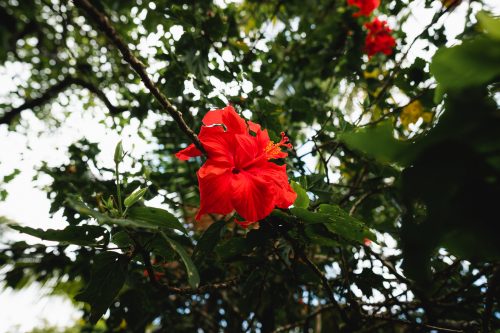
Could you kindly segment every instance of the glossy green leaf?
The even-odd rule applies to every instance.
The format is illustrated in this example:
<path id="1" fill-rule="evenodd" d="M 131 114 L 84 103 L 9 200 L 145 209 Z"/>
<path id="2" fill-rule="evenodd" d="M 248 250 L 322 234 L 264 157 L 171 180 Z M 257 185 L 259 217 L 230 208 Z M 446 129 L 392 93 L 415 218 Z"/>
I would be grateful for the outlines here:
<path id="1" fill-rule="evenodd" d="M 376 240 L 376 236 L 364 223 L 348 214 L 348 213 L 338 206 L 334 205 L 323 204 L 319 206 L 319 212 L 328 215 L 330 221 L 324 225 L 332 232 L 339 235 L 343 238 L 356 241 L 360 243 L 364 243 L 365 239 Z"/>
<path id="2" fill-rule="evenodd" d="M 340 236 L 345 239 L 358 242 L 359 243 L 363 243 L 366 238 L 372 240 L 376 239 L 374 233 L 360 221 L 354 218 L 338 206 L 333 205 L 321 204 L 318 212 L 312 212 L 302 208 L 292 208 L 290 212 L 299 218 L 309 225 L 314 224 L 322 224 L 330 231 Z"/>
<path id="3" fill-rule="evenodd" d="M 167 211 L 163 209 L 150 207 L 132 207 L 128 212 L 128 217 L 134 220 L 139 223 L 143 223 L 144 226 L 155 228 L 156 227 L 161 227 L 179 230 L 184 233 L 187 233 L 181 222 L 173 215 Z"/>

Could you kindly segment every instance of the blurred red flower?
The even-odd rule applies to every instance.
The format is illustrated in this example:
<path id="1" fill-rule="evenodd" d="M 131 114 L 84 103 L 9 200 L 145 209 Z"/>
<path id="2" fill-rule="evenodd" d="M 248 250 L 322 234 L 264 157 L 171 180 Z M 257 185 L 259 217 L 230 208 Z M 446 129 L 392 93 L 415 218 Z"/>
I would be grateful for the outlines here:
<path id="1" fill-rule="evenodd" d="M 354 17 L 365 16 L 367 17 L 371 15 L 371 14 L 380 4 L 380 0 L 347 0 L 348 5 L 356 7 L 360 8 L 359 9 L 359 11 L 353 14 Z"/>
<path id="2" fill-rule="evenodd" d="M 391 29 L 387 26 L 387 22 L 378 20 L 376 17 L 372 22 L 366 23 L 365 26 L 368 30 L 368 33 L 365 40 L 365 50 L 369 57 L 373 56 L 377 53 L 383 53 L 386 55 L 391 55 L 396 44 L 395 40 L 391 34 Z"/>
<path id="3" fill-rule="evenodd" d="M 295 202 L 296 194 L 290 186 L 285 165 L 279 165 L 269 160 L 287 157 L 287 152 L 280 151 L 282 147 L 291 148 L 288 138 L 281 132 L 282 139 L 279 143 L 275 143 L 270 140 L 267 130 L 262 130 L 258 124 L 247 122 L 237 114 L 232 106 L 228 106 L 222 109 L 210 111 L 204 116 L 199 138 L 207 153 L 207 160 L 197 173 L 200 191 L 200 209 L 196 217 L 198 221 L 202 215 L 207 213 L 228 214 L 235 211 L 247 221 L 236 221 L 245 226 L 264 218 L 276 207 L 287 208 Z M 175 154 L 178 159 L 185 160 L 202 154 L 193 144 Z"/>

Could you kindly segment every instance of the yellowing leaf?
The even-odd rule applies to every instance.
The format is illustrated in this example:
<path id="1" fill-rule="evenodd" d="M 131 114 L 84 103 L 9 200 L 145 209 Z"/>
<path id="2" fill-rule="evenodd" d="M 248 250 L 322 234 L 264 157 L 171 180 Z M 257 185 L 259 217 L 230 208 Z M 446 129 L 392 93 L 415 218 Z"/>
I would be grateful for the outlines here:
<path id="1" fill-rule="evenodd" d="M 423 117 L 424 112 L 424 108 L 419 100 L 415 100 L 403 108 L 403 109 L 400 115 L 400 120 L 402 124 L 405 128 L 408 128 L 410 124 L 416 123 L 420 117 Z M 426 115 L 426 118 L 428 118 L 428 115 Z M 425 112 L 428 113 L 430 112 Z M 432 113 L 431 116 L 432 118 Z"/>
<path id="2" fill-rule="evenodd" d="M 363 72 L 363 75 L 365 79 L 378 79 L 381 73 L 379 69 L 374 69 L 374 70 L 370 72 L 366 71 Z"/>

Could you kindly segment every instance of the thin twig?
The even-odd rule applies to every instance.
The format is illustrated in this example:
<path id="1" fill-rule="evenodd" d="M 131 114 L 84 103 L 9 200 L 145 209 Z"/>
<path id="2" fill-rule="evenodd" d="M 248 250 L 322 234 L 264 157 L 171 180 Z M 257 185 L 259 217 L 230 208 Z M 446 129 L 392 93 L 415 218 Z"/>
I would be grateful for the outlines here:
<path id="1" fill-rule="evenodd" d="M 27 100 L 21 105 L 6 111 L 0 119 L 0 124 L 10 124 L 16 116 L 25 110 L 34 108 L 42 105 L 48 102 L 54 98 L 60 93 L 71 87 L 73 85 L 78 85 L 85 88 L 97 96 L 105 105 L 109 109 L 110 114 L 114 115 L 126 110 L 126 107 L 114 106 L 103 92 L 98 87 L 83 79 L 68 76 L 43 92 L 39 97 Z"/>
<path id="2" fill-rule="evenodd" d="M 113 45 L 119 50 L 123 57 L 123 58 L 140 77 L 144 84 L 164 109 L 174 120 L 178 124 L 180 128 L 190 139 L 199 150 L 204 154 L 206 153 L 198 137 L 186 123 L 181 112 L 176 109 L 166 96 L 161 93 L 159 89 L 149 76 L 143 63 L 132 53 L 130 49 L 112 25 L 110 19 L 103 13 L 102 13 L 87 0 L 73 0 L 73 3 L 79 8 L 86 12 L 89 17 L 94 21 L 105 34 Z"/>

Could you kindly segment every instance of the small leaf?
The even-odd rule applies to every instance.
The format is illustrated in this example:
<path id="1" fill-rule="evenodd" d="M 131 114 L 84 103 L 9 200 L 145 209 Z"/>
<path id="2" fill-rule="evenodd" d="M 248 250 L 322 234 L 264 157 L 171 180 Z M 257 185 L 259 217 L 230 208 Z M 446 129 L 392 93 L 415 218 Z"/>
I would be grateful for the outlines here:
<path id="1" fill-rule="evenodd" d="M 118 294 L 125 283 L 128 263 L 129 261 L 127 257 L 121 254 L 114 252 L 104 252 L 95 256 L 91 271 L 91 278 L 86 288 L 82 292 L 75 296 L 75 300 L 88 303 L 91 307 L 90 321 L 94 324 L 98 321 L 100 317 L 104 314 Z"/>
<path id="2" fill-rule="evenodd" d="M 138 189 L 136 190 L 132 193 L 124 200 L 124 204 L 126 208 L 130 207 L 142 198 L 147 191 L 147 188 L 142 188 L 144 189 Z"/>
<path id="3" fill-rule="evenodd" d="M 132 207 L 128 213 L 128 217 L 134 220 L 144 222 L 144 228 L 147 224 L 151 227 L 163 227 L 178 230 L 186 234 L 187 232 L 181 223 L 174 215 L 163 209 L 150 207 Z"/>
<path id="4" fill-rule="evenodd" d="M 292 189 L 296 192 L 297 196 L 297 197 L 293 205 L 296 207 L 303 208 L 308 208 L 309 206 L 310 200 L 305 189 L 298 183 L 294 181 L 291 181 L 291 185 Z"/>
<path id="5" fill-rule="evenodd" d="M 161 234 L 163 237 L 177 253 L 178 253 L 186 268 L 188 277 L 188 282 L 191 287 L 194 288 L 198 287 L 200 280 L 199 274 L 197 269 L 191 259 L 191 258 L 182 246 L 177 242 L 170 238 L 161 230 Z"/>

